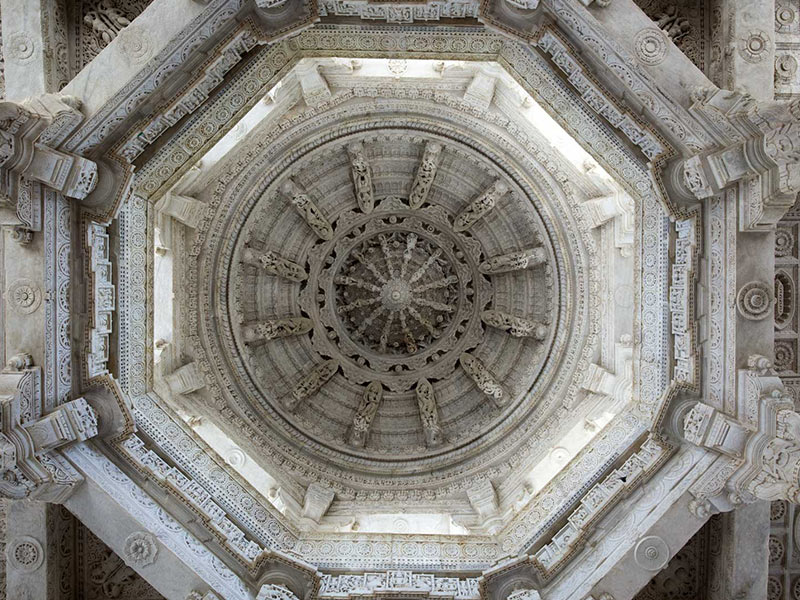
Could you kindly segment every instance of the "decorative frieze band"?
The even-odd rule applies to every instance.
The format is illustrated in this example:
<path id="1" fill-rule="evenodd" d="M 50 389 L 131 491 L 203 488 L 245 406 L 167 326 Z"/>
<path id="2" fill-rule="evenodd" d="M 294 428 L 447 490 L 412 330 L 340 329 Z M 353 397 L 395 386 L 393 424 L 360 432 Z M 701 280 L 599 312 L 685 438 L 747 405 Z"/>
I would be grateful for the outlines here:
<path id="1" fill-rule="evenodd" d="M 650 132 L 646 130 L 637 123 L 630 114 L 622 112 L 608 97 L 598 85 L 594 83 L 577 60 L 573 58 L 572 54 L 565 43 L 557 37 L 553 31 L 547 30 L 539 39 L 538 46 L 551 55 L 554 63 L 568 76 L 568 80 L 578 91 L 589 106 L 623 133 L 633 144 L 638 145 L 649 160 L 654 160 L 664 153 L 666 149 L 660 141 Z"/>
<path id="2" fill-rule="evenodd" d="M 477 578 L 438 577 L 432 574 L 417 574 L 410 571 L 390 571 L 382 573 L 366 573 L 362 575 L 323 575 L 319 597 L 326 598 L 356 599 L 369 595 L 380 596 L 384 595 L 393 596 L 403 592 L 417 598 L 444 598 L 456 600 L 477 600 L 480 596 Z"/>
<path id="3" fill-rule="evenodd" d="M 89 352 L 87 356 L 87 370 L 89 378 L 107 374 L 110 351 L 110 338 L 113 328 L 113 317 L 116 307 L 116 291 L 112 279 L 112 264 L 110 260 L 109 238 L 105 226 L 92 222 L 87 225 L 87 236 L 86 243 L 90 253 L 89 268 L 90 272 L 89 303 L 91 310 L 91 319 L 89 333 Z"/>
<path id="4" fill-rule="evenodd" d="M 674 362 L 673 375 L 674 381 L 693 387 L 698 384 L 698 359 L 696 348 L 695 297 L 694 291 L 697 269 L 699 238 L 698 223 L 699 217 L 695 216 L 689 219 L 675 221 L 675 254 L 672 270 L 669 297 L 673 342 Z"/>

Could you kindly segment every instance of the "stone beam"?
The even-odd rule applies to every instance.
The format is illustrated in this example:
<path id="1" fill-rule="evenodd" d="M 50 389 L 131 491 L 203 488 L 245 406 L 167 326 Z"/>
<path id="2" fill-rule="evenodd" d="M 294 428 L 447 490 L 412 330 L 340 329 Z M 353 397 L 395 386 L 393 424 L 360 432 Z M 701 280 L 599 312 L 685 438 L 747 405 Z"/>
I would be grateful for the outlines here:
<path id="1" fill-rule="evenodd" d="M 719 553 L 714 565 L 710 565 L 711 581 L 710 588 L 715 590 L 714 599 L 763 600 L 768 590 L 770 514 L 770 502 L 760 501 L 719 516 L 722 520 Z"/>
<path id="2" fill-rule="evenodd" d="M 88 116 L 95 114 L 139 73 L 147 62 L 186 31 L 187 33 L 200 24 L 193 23 L 207 8 L 200 3 L 187 1 L 177 2 L 170 0 L 154 0 L 131 24 L 120 31 L 97 56 L 69 82 L 62 92 L 81 98 Z M 22 4 L 28 0 L 17 0 Z"/>
<path id="3" fill-rule="evenodd" d="M 0 5 L 2 16 L 2 32 L 5 82 L 5 99 L 13 101 L 21 101 L 27 98 L 50 92 L 56 92 L 67 83 L 66 65 L 60 64 L 55 46 L 58 42 L 66 45 L 66 23 L 57 23 L 56 0 L 1 0 Z"/>
<path id="4" fill-rule="evenodd" d="M 103 454 L 86 444 L 71 447 L 66 451 L 67 457 L 81 473 L 86 483 L 64 504 L 68 509 L 132 568 L 166 598 L 187 598 L 195 590 L 208 590 L 227 600 L 252 600 L 253 594 L 239 577 L 214 556 L 204 543 L 189 531 L 184 524 L 169 515 L 140 488 Z"/>

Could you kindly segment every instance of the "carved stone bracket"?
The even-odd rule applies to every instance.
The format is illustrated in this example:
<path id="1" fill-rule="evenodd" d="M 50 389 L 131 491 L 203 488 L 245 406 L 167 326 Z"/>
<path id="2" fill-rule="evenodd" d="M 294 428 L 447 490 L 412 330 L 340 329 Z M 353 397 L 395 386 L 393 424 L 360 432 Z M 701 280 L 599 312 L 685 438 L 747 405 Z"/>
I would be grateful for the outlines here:
<path id="1" fill-rule="evenodd" d="M 107 364 L 110 353 L 110 338 L 113 328 L 113 315 L 115 311 L 115 287 L 112 282 L 112 264 L 110 260 L 109 237 L 104 226 L 93 222 L 87 226 L 87 245 L 90 250 L 90 259 L 89 270 L 91 274 L 90 295 L 91 319 L 89 335 L 89 351 L 86 358 L 89 378 L 107 374 Z"/>
<path id="2" fill-rule="evenodd" d="M 317 483 L 311 483 L 306 490 L 302 512 L 304 518 L 309 519 L 315 523 L 319 523 L 320 519 L 325 515 L 334 499 L 335 494 L 332 490 Z"/>
<path id="3" fill-rule="evenodd" d="M 673 182 L 692 197 L 700 200 L 713 196 L 729 186 L 738 184 L 738 200 L 741 231 L 771 229 L 793 205 L 800 189 L 800 112 L 798 105 L 773 102 L 756 103 L 749 95 L 712 88 L 696 90 L 691 112 L 712 131 L 716 133 L 718 149 L 683 160 L 672 176 Z"/>
<path id="4" fill-rule="evenodd" d="M 699 507 L 708 500 L 719 510 L 729 510 L 740 504 L 763 500 L 786 500 L 796 503 L 800 502 L 800 414 L 795 412 L 793 398 L 763 357 L 751 357 L 750 368 L 740 370 L 737 400 L 737 415 L 730 416 L 702 403 L 695 404 L 683 417 L 683 435 L 687 441 L 715 452 L 727 458 L 729 467 L 714 496 L 709 498 L 710 493 L 696 493 Z"/>
<path id="5" fill-rule="evenodd" d="M 0 170 L 9 174 L 2 186 L 2 192 L 11 198 L 25 197 L 29 192 L 26 181 L 35 181 L 48 186 L 71 198 L 83 199 L 93 190 L 97 182 L 97 165 L 90 160 L 55 149 L 84 118 L 76 108 L 78 102 L 70 98 L 48 94 L 19 104 L 11 102 L 0 102 Z M 21 216 L 23 224 L 34 230 L 39 230 L 34 226 Z"/>
<path id="6" fill-rule="evenodd" d="M 95 413 L 83 397 L 63 404 L 47 415 L 41 415 L 41 371 L 37 366 L 18 372 L 0 374 L 0 470 L 0 496 L 15 499 L 28 497 L 50 502 L 63 502 L 82 481 L 82 477 L 58 451 L 61 447 L 74 442 L 84 441 L 97 435 L 98 429 Z"/>

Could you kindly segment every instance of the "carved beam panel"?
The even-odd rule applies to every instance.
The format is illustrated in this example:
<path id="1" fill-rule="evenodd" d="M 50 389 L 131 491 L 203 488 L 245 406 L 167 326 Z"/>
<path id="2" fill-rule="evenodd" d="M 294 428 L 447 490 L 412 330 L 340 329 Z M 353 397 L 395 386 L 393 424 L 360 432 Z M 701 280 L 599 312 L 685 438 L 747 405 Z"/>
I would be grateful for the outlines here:
<path id="1" fill-rule="evenodd" d="M 417 383 L 416 390 L 416 396 L 425 438 L 426 442 L 429 447 L 434 447 L 443 444 L 443 433 L 439 423 L 438 411 L 433 387 L 428 380 L 422 379 Z"/>
<path id="2" fill-rule="evenodd" d="M 486 260 L 479 265 L 479 270 L 485 274 L 494 274 L 526 269 L 541 264 L 545 264 L 547 260 L 547 255 L 544 248 L 538 247 L 530 249 L 498 256 Z"/>

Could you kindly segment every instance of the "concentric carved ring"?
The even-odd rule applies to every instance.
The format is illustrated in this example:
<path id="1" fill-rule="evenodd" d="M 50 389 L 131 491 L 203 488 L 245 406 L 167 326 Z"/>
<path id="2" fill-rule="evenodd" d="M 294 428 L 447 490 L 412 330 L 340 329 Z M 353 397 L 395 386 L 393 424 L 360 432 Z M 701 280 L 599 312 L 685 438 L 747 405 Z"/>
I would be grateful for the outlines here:
<path id="1" fill-rule="evenodd" d="M 745 284 L 741 287 L 737 296 L 737 306 L 741 315 L 745 318 L 751 320 L 762 320 L 769 316 L 772 312 L 774 302 L 773 297 L 773 293 L 769 285 L 763 282 L 754 281 Z"/>

